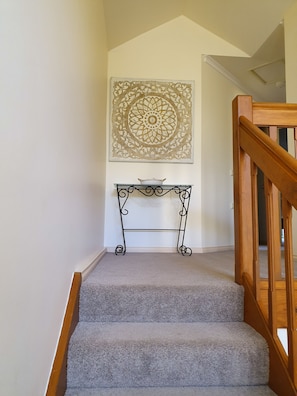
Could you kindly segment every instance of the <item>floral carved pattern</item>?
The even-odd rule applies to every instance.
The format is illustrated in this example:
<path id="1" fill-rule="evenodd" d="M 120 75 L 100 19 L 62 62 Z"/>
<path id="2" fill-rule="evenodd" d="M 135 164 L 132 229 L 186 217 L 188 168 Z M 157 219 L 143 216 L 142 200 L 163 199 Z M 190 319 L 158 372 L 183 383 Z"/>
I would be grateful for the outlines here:
<path id="1" fill-rule="evenodd" d="M 192 162 L 192 107 L 193 83 L 179 81 L 175 82 L 163 81 L 131 80 L 112 79 L 111 91 L 111 104 L 112 108 L 111 121 L 111 136 L 110 159 L 116 161 L 149 161 L 172 162 Z"/>

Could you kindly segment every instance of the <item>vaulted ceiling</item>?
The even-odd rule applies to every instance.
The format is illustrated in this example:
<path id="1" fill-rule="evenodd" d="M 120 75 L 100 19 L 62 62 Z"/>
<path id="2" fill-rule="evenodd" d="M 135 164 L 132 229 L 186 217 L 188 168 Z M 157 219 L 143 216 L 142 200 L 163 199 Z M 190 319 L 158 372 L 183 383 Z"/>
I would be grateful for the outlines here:
<path id="1" fill-rule="evenodd" d="M 259 100 L 284 101 L 285 97 L 285 88 L 283 82 L 284 62 L 284 38 L 282 22 L 285 13 L 297 0 L 162 0 L 103 0 L 107 30 L 108 46 L 111 49 L 181 15 L 186 17 L 237 47 L 247 54 L 247 58 L 214 57 L 214 61 L 233 74 L 243 86 L 247 86 L 257 95 Z M 267 81 L 263 73 L 269 73 L 269 76 L 279 74 Z M 268 70 L 259 67 L 270 65 Z"/>

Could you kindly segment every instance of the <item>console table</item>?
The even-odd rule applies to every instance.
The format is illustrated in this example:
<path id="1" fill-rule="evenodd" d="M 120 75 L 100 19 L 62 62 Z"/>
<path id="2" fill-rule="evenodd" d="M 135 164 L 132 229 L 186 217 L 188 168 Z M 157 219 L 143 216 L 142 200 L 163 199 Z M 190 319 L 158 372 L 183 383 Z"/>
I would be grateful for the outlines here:
<path id="1" fill-rule="evenodd" d="M 190 256 L 192 252 L 191 248 L 185 246 L 184 242 L 189 206 L 192 188 L 192 185 L 172 185 L 156 184 L 158 185 L 150 184 L 115 184 L 117 195 L 121 222 L 123 245 L 117 245 L 115 252 L 116 255 L 124 255 L 126 252 L 126 247 L 125 232 L 130 231 L 177 231 L 177 252 L 185 256 Z M 129 197 L 134 193 L 138 193 L 143 196 L 148 197 L 156 196 L 157 197 L 163 197 L 173 191 L 180 200 L 180 209 L 178 213 L 179 219 L 179 224 L 178 228 L 160 228 L 156 229 L 152 228 L 125 228 L 124 221 L 124 217 L 128 215 L 129 212 L 126 206 Z"/>

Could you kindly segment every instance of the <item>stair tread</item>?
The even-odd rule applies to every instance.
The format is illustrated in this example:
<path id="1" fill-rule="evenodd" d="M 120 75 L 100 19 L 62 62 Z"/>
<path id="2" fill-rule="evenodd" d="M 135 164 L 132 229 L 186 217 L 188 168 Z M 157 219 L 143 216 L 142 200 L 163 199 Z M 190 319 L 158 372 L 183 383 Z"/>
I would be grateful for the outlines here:
<path id="1" fill-rule="evenodd" d="M 111 322 L 107 323 L 95 322 L 79 322 L 71 339 L 71 344 L 79 341 L 84 342 L 88 342 L 92 341 L 100 344 L 101 342 L 122 340 L 131 341 L 156 340 L 165 338 L 167 342 L 175 342 L 179 340 L 182 342 L 191 341 L 204 343 L 208 340 L 217 343 L 232 341 L 233 346 L 238 342 L 242 347 L 249 344 L 251 337 L 259 346 L 265 344 L 264 339 L 252 328 L 244 322 L 197 322 L 191 323 L 187 322 L 183 323 L 179 322 L 178 323 L 142 322 Z"/>
<path id="2" fill-rule="evenodd" d="M 176 254 L 170 254 L 162 255 L 160 260 L 160 254 L 133 253 L 120 257 L 107 253 L 97 266 L 82 283 L 80 295 L 80 321 L 94 321 L 113 322 L 122 321 L 169 322 L 222 321 L 243 321 L 243 288 L 234 282 L 234 278 L 229 274 L 230 268 L 230 253 L 226 254 L 220 254 L 222 261 L 215 268 L 211 254 L 203 255 L 195 254 L 189 257 L 181 257 Z"/>
<path id="3" fill-rule="evenodd" d="M 234 251 L 220 252 L 220 261 L 216 254 L 214 259 L 213 253 L 201 254 L 193 254 L 192 256 L 184 257 L 175 253 L 168 253 L 164 254 L 156 253 L 127 253 L 123 256 L 117 256 L 112 253 L 107 253 L 84 281 L 84 284 L 92 283 L 120 285 L 149 284 L 165 286 L 168 285 L 185 285 L 187 286 L 205 283 L 224 282 L 234 283 Z"/>
<path id="4" fill-rule="evenodd" d="M 276 394 L 267 386 L 240 386 L 242 387 L 233 386 L 231 387 L 163 387 L 116 388 L 78 389 L 68 388 L 64 396 L 275 396 Z"/>

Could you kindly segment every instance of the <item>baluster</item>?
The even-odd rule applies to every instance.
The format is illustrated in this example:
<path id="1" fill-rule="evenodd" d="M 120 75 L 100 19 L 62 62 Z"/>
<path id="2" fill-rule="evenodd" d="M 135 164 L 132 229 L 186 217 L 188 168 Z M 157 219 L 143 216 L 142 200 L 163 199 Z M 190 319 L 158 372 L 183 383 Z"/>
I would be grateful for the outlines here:
<path id="1" fill-rule="evenodd" d="M 268 266 L 269 280 L 268 278 L 269 286 L 268 292 L 269 322 L 270 330 L 274 337 L 277 337 L 277 313 L 276 306 L 277 308 L 276 299 L 276 281 L 279 277 L 280 247 L 279 213 L 279 209 L 278 192 L 275 186 L 265 176 L 264 180 L 264 184 L 266 203 L 267 238 L 268 250 Z"/>
<path id="2" fill-rule="evenodd" d="M 286 283 L 287 314 L 288 345 L 288 366 L 290 374 L 295 386 L 297 386 L 297 339 L 295 303 L 294 274 L 293 252 L 292 239 L 292 205 L 285 199 L 283 199 L 282 206 L 284 223 L 285 241 L 285 261 Z"/>
<path id="3" fill-rule="evenodd" d="M 295 127 L 294 130 L 294 147 L 295 151 L 294 153 L 296 159 L 297 157 L 297 127 Z"/>
<path id="4" fill-rule="evenodd" d="M 251 162 L 252 187 L 252 209 L 253 241 L 253 292 L 255 297 L 257 301 L 259 301 L 260 295 L 260 282 L 259 259 L 259 232 L 258 209 L 258 188 L 257 183 L 258 169 L 254 162 Z"/>
<path id="5" fill-rule="evenodd" d="M 274 254 L 273 252 L 275 258 L 274 263 L 274 267 L 276 279 L 281 280 L 281 225 L 280 196 L 279 192 L 275 186 L 272 186 L 272 196 L 274 209 L 273 210 L 274 217 L 273 221 L 274 233 L 274 238 L 273 242 L 274 250 Z M 278 130 L 277 126 L 269 126 L 269 134 L 270 138 L 276 142 L 278 142 Z"/>

